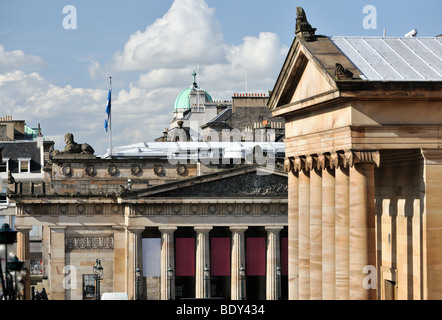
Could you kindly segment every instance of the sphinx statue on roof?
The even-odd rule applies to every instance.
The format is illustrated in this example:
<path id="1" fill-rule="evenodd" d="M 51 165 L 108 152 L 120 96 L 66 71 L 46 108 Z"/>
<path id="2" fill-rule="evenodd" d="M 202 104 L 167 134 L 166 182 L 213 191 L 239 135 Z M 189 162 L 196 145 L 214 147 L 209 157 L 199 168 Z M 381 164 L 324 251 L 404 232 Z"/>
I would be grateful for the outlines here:
<path id="1" fill-rule="evenodd" d="M 88 144 L 87 143 L 79 144 L 74 141 L 74 137 L 72 133 L 66 133 L 64 137 L 66 145 L 63 151 L 55 150 L 53 151 L 52 155 L 65 154 L 87 154 L 91 155 L 94 154 L 94 149 Z"/>

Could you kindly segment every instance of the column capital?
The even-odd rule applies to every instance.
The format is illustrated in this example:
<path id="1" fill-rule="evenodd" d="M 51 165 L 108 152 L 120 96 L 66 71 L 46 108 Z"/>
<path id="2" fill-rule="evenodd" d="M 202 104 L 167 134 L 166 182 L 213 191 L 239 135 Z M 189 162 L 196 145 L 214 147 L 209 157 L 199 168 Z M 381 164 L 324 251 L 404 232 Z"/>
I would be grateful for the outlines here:
<path id="1" fill-rule="evenodd" d="M 158 230 L 163 233 L 174 232 L 176 229 L 177 231 L 177 226 L 160 226 L 159 225 Z"/>
<path id="2" fill-rule="evenodd" d="M 16 231 L 23 233 L 30 232 L 30 231 L 32 228 L 32 226 L 25 226 L 15 225 L 14 228 Z"/>
<path id="3" fill-rule="evenodd" d="M 229 229 L 233 232 L 245 232 L 248 228 L 248 226 L 230 226 Z"/>
<path id="4" fill-rule="evenodd" d="M 197 232 L 203 233 L 207 233 L 211 231 L 214 228 L 211 226 L 194 226 L 194 230 Z"/>
<path id="5" fill-rule="evenodd" d="M 285 227 L 281 226 L 265 226 L 265 230 L 269 232 L 276 232 L 280 231 Z"/>

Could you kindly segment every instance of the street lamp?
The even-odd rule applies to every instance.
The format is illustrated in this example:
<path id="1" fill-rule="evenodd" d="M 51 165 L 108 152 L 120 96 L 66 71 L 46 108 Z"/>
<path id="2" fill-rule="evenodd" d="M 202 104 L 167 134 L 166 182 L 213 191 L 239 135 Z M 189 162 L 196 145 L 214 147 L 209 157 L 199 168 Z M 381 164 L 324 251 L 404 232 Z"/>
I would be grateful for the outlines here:
<path id="1" fill-rule="evenodd" d="M 204 269 L 204 296 L 205 298 L 209 298 L 209 294 L 210 280 L 210 271 L 207 265 L 206 265 Z"/>
<path id="2" fill-rule="evenodd" d="M 240 300 L 245 300 L 245 270 L 243 266 L 241 266 L 239 270 L 240 280 Z"/>
<path id="3" fill-rule="evenodd" d="M 2 267 L 0 262 L 0 274 L 1 282 L 4 298 L 8 301 L 8 296 L 12 293 L 10 285 L 8 278 L 10 276 L 8 270 L 8 260 L 7 245 L 15 242 L 17 235 L 17 231 L 11 228 L 8 223 L 4 223 L 0 229 L 0 244 L 3 244 L 5 247 L 5 273 L 4 277 Z M 5 277 L 6 279 L 6 286 L 5 283 Z"/>
<path id="4" fill-rule="evenodd" d="M 278 265 L 277 264 L 276 271 L 276 300 L 280 300 L 281 298 L 281 267 Z"/>
<path id="5" fill-rule="evenodd" d="M 135 275 L 136 285 L 135 290 L 136 290 L 135 294 L 136 296 L 136 300 L 140 300 L 140 292 L 139 288 L 140 284 L 141 271 L 140 270 L 138 265 L 135 271 Z"/>
<path id="6" fill-rule="evenodd" d="M 7 262 L 7 270 L 13 272 L 15 285 L 15 290 L 10 290 L 10 292 L 12 299 L 16 299 L 18 294 L 18 288 L 17 273 L 18 273 L 23 270 L 24 261 L 19 260 L 17 256 L 13 256 L 15 257 L 11 260 Z M 13 287 L 12 281 L 12 277 L 10 280 L 11 282 L 11 287 Z"/>
<path id="7" fill-rule="evenodd" d="M 172 285 L 173 275 L 173 271 L 170 265 L 169 266 L 167 271 L 168 289 L 168 300 L 173 300 L 172 293 Z"/>
<path id="8" fill-rule="evenodd" d="M 96 287 L 95 298 L 96 300 L 100 300 L 100 280 L 102 280 L 103 276 L 103 268 L 101 265 L 101 261 L 98 259 L 96 259 L 96 263 L 93 267 L 93 272 L 96 283 Z"/>

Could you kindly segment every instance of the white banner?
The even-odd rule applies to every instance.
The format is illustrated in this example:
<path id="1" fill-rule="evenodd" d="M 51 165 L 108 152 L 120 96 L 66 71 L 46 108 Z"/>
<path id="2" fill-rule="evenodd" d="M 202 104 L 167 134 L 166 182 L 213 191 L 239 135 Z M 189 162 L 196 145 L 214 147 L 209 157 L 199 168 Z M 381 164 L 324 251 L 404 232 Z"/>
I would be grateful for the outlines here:
<path id="1" fill-rule="evenodd" d="M 149 277 L 160 276 L 161 256 L 161 238 L 143 238 L 142 241 L 143 275 L 145 277 Z"/>

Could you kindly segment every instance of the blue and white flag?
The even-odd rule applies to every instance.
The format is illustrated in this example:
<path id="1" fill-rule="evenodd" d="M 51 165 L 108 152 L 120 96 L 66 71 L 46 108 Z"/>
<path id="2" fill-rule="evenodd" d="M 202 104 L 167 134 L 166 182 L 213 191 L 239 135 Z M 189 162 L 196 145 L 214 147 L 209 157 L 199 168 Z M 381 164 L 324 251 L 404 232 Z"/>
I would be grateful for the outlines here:
<path id="1" fill-rule="evenodd" d="M 105 115 L 105 117 L 104 128 L 107 133 L 111 114 L 111 88 L 109 91 L 106 108 Z"/>

